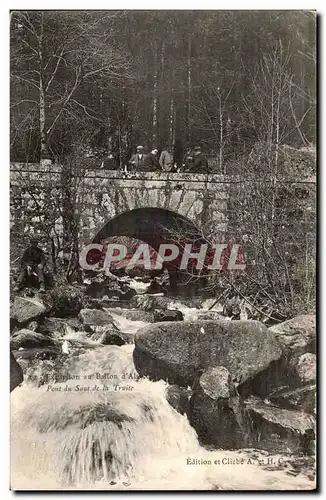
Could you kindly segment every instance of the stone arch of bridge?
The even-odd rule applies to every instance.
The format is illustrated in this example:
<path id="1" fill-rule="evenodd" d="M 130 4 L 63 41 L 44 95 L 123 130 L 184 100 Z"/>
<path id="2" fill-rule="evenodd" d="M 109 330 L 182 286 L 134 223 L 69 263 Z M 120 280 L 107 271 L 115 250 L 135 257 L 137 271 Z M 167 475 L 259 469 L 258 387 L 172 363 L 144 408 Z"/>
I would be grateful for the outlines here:
<path id="1" fill-rule="evenodd" d="M 117 236 L 127 236 L 144 242 L 148 244 L 157 251 L 160 243 L 171 242 L 183 244 L 188 243 L 198 243 L 203 242 L 201 231 L 194 223 L 184 216 L 176 212 L 166 209 L 155 207 L 143 207 L 129 210 L 118 215 L 109 220 L 98 232 L 93 239 L 93 243 L 99 243 L 110 237 Z"/>

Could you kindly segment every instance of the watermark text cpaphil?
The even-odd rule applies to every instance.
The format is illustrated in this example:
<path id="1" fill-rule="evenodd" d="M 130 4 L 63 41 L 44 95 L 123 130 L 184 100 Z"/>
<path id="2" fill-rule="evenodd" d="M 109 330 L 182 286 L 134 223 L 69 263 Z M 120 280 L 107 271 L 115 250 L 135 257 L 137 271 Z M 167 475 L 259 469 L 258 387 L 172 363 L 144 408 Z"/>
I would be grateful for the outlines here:
<path id="1" fill-rule="evenodd" d="M 149 270 L 160 270 L 164 267 L 174 267 L 185 271 L 190 265 L 200 271 L 204 268 L 208 270 L 244 270 L 246 266 L 243 260 L 243 251 L 239 244 L 229 244 L 225 243 L 215 244 L 208 244 L 206 243 L 198 245 L 194 248 L 192 244 L 179 245 L 171 243 L 164 243 L 160 244 L 156 252 L 146 243 L 141 243 L 132 253 L 128 252 L 127 245 L 116 243 L 105 245 L 98 243 L 90 243 L 84 247 L 80 253 L 79 262 L 81 267 L 85 270 L 95 270 L 101 267 L 108 271 L 112 268 L 124 268 L 128 270 L 141 266 Z"/>

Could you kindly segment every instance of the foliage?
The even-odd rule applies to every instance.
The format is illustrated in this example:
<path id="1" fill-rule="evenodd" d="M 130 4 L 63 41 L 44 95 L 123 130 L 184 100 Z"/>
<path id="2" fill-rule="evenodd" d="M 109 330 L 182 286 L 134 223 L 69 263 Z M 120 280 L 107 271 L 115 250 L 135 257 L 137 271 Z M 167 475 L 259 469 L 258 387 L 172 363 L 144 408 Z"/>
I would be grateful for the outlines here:
<path id="1" fill-rule="evenodd" d="M 272 175 L 269 168 L 272 159 L 262 153 L 266 151 L 264 143 L 261 148 L 257 146 L 246 165 L 246 179 L 232 185 L 229 202 L 229 226 L 228 238 L 242 244 L 245 251 L 246 270 L 238 274 L 232 273 L 224 278 L 235 294 L 247 299 L 247 303 L 272 317 L 276 315 L 283 319 L 294 315 L 299 312 L 312 312 L 315 307 L 315 255 L 316 251 L 315 232 L 316 209 L 315 204 L 315 178 L 308 175 L 303 179 L 300 169 L 296 171 L 296 158 L 305 157 L 305 165 L 310 167 L 312 173 L 315 168 L 314 152 L 292 150 L 292 156 L 287 148 L 280 158 L 284 161 L 279 161 L 277 178 Z M 293 166 L 289 177 L 289 165 Z M 275 151 L 271 153 L 274 162 Z M 305 168 L 306 173 L 309 174 L 309 168 Z"/>

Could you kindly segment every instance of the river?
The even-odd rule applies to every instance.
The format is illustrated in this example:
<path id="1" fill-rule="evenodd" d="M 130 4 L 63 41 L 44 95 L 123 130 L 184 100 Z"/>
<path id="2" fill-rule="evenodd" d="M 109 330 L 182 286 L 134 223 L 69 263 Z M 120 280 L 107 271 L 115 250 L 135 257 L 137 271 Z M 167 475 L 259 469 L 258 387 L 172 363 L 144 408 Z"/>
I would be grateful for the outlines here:
<path id="1" fill-rule="evenodd" d="M 82 350 L 79 355 L 69 357 L 69 378 L 62 377 L 61 382 L 50 382 L 39 387 L 30 381 L 26 381 L 11 393 L 11 488 L 15 489 L 152 490 L 216 490 L 259 489 L 312 489 L 312 483 L 302 473 L 297 476 L 289 475 L 285 467 L 275 467 L 270 471 L 266 465 L 258 465 L 258 459 L 266 462 L 267 453 L 250 450 L 232 451 L 206 449 L 199 444 L 195 430 L 190 425 L 186 416 L 180 415 L 170 406 L 165 397 L 167 385 L 164 381 L 153 382 L 146 379 L 138 379 L 132 360 L 133 345 L 115 346 L 100 346 Z M 133 333 L 146 324 L 128 320 L 120 315 L 115 315 L 115 322 L 122 331 Z M 187 309 L 187 319 L 194 317 L 194 310 Z"/>

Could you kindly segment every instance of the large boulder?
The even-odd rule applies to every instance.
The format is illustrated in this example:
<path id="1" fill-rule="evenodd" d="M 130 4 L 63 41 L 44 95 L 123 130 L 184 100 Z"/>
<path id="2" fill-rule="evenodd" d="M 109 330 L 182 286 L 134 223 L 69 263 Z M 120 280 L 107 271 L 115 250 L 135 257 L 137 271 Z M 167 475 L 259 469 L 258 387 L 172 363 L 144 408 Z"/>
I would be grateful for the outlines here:
<path id="1" fill-rule="evenodd" d="M 14 301 L 12 309 L 12 314 L 15 319 L 20 323 L 25 323 L 34 319 L 42 315 L 46 312 L 47 308 L 42 301 L 36 298 L 30 298 L 17 296 Z"/>
<path id="2" fill-rule="evenodd" d="M 300 387 L 294 389 L 280 388 L 269 394 L 268 399 L 272 404 L 288 409 L 296 409 L 302 411 L 306 413 L 314 414 L 316 407 L 316 384 L 311 384 Z"/>
<path id="3" fill-rule="evenodd" d="M 246 408 L 250 415 L 254 433 L 256 437 L 254 444 L 255 447 L 275 453 L 287 453 L 296 454 L 313 452 L 313 442 L 315 438 L 315 421 L 314 417 L 301 411 L 285 409 L 265 403 L 258 398 L 253 397 L 245 402 Z"/>
<path id="4" fill-rule="evenodd" d="M 193 394 L 190 399 L 188 413 L 188 417 L 191 424 L 195 429 L 202 444 L 206 444 L 213 445 L 218 448 L 229 449 L 236 449 L 242 447 L 248 447 L 251 441 L 251 435 L 250 420 L 244 406 L 243 402 L 237 393 L 230 374 L 228 370 L 223 366 L 218 366 L 207 370 L 202 374 L 195 389 Z"/>
<path id="5" fill-rule="evenodd" d="M 10 353 L 10 392 L 16 387 L 23 382 L 23 371 L 19 364 L 17 362 L 15 358 L 12 353 L 11 351 Z"/>
<path id="6" fill-rule="evenodd" d="M 53 316 L 65 318 L 71 316 L 77 316 L 82 307 L 83 303 L 82 299 L 83 299 L 81 290 L 78 288 L 71 285 L 66 284 L 58 286 L 51 291 L 52 308 L 51 309 L 51 316 Z"/>
<path id="7" fill-rule="evenodd" d="M 228 369 L 236 385 L 242 383 L 268 367 L 272 362 L 279 359 L 282 354 L 282 350 L 274 334 L 267 329 L 264 325 L 256 321 L 226 321 L 165 322 L 147 326 L 138 332 L 135 338 L 134 361 L 136 369 L 141 376 L 147 376 L 153 380 L 166 379 L 171 383 L 175 383 L 183 386 L 192 385 L 199 371 L 215 366 L 223 366 Z"/>
<path id="8" fill-rule="evenodd" d="M 316 376 L 316 355 L 311 353 L 307 353 L 300 356 L 296 354 L 292 355 L 288 353 L 283 355 L 280 359 L 272 363 L 264 370 L 251 379 L 239 386 L 238 390 L 244 399 L 248 398 L 252 394 L 259 396 L 263 399 L 268 398 L 271 393 L 275 393 L 280 390 L 291 391 L 295 391 L 305 385 L 314 383 Z M 299 390 L 298 394 L 301 394 Z"/>
<path id="9" fill-rule="evenodd" d="M 315 315 L 300 315 L 277 325 L 275 325 L 269 328 L 277 337 L 285 352 L 293 354 L 302 354 L 306 352 L 310 352 L 315 353 L 316 345 L 316 322 Z"/>
<path id="10" fill-rule="evenodd" d="M 239 392 L 244 399 L 248 398 L 252 394 L 256 395 L 264 399 L 269 397 L 269 394 L 283 388 L 287 390 L 293 390 L 302 387 L 303 384 L 310 383 L 315 379 L 316 359 L 314 352 L 315 348 L 315 317 L 312 315 L 301 315 L 269 328 L 268 331 L 273 333 L 281 345 L 283 356 L 253 378 L 238 387 Z"/>
<path id="11" fill-rule="evenodd" d="M 11 350 L 17 350 L 21 348 L 29 348 L 50 346 L 54 345 L 53 339 L 42 334 L 31 330 L 25 329 L 21 329 L 12 336 L 10 340 L 10 346 Z"/>
<path id="12" fill-rule="evenodd" d="M 79 314 L 79 318 L 83 325 L 85 331 L 92 333 L 103 333 L 109 330 L 116 330 L 113 320 L 109 313 L 105 311 L 96 309 L 82 309 Z"/>

